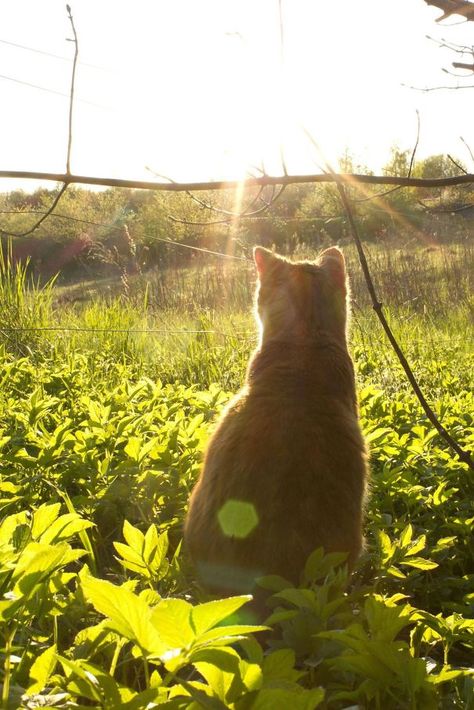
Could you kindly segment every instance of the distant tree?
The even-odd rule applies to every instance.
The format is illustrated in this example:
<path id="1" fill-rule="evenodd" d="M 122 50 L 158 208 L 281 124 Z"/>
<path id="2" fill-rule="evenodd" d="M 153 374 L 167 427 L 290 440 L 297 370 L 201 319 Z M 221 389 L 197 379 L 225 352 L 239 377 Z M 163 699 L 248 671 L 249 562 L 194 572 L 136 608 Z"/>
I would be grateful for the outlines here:
<path id="1" fill-rule="evenodd" d="M 443 154 L 438 154 L 430 156 L 423 160 L 418 162 L 415 172 L 418 177 L 427 178 L 440 178 L 453 177 L 459 175 L 460 172 L 467 172 L 465 167 L 458 159 L 454 160 Z"/>

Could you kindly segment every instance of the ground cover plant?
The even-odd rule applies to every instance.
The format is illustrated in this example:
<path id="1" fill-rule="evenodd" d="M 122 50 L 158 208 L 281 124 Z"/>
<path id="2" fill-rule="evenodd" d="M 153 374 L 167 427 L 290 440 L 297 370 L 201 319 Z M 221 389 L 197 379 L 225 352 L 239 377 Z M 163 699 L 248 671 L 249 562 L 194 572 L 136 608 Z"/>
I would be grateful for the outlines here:
<path id="1" fill-rule="evenodd" d="M 474 480 L 472 472 L 457 461 L 429 425 L 368 309 L 353 266 L 354 308 L 352 351 L 357 368 L 362 424 L 371 448 L 372 488 L 366 523 L 367 549 L 350 581 L 338 559 L 316 550 L 309 559 L 298 588 L 275 576 L 261 582 L 272 593 L 266 623 L 274 632 L 265 636 L 246 614 L 246 597 L 211 602 L 199 593 L 181 547 L 182 520 L 214 418 L 242 381 L 246 360 L 255 342 L 248 310 L 252 285 L 247 269 L 224 277 L 219 267 L 209 266 L 207 281 L 202 271 L 160 274 L 143 290 L 138 276 L 127 292 L 78 303 L 52 284 L 30 287 L 24 271 L 2 264 L 2 323 L 0 330 L 0 622 L 3 707 L 210 708 L 474 708 Z M 376 252 L 377 275 L 393 324 L 439 417 L 466 449 L 474 446 L 473 354 L 466 337 L 473 308 L 469 290 L 471 251 L 464 246 L 445 252 L 417 253 L 411 268 L 400 251 Z M 96 332 L 28 330 L 32 322 L 38 327 L 96 328 Z M 158 281 L 171 300 L 160 308 Z M 222 282 L 241 285 L 222 298 Z M 194 283 L 194 304 L 185 301 Z M 443 286 L 429 289 L 436 277 Z M 23 323 L 25 331 L 7 329 Z"/>

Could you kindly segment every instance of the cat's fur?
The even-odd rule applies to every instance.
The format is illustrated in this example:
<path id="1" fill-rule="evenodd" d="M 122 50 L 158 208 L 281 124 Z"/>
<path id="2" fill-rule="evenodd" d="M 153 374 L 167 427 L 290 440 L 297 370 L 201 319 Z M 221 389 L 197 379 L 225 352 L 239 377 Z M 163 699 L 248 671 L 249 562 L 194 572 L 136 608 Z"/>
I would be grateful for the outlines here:
<path id="1" fill-rule="evenodd" d="M 343 551 L 348 553 L 349 567 L 357 559 L 363 545 L 362 525 L 367 473 L 366 449 L 359 425 L 353 365 L 347 347 L 347 287 L 344 257 L 336 246 L 323 252 L 316 262 L 293 263 L 258 246 L 253 252 L 259 277 L 257 308 L 261 329 L 260 345 L 249 362 L 246 385 L 226 409 L 209 443 L 202 472 L 192 494 L 185 526 L 185 542 L 204 588 L 218 594 L 232 594 L 252 591 L 258 576 L 276 574 L 297 583 L 307 557 L 316 548 L 322 546 L 326 552 Z M 249 508 L 256 513 L 253 528 L 242 537 L 229 535 L 222 511 L 227 501 L 233 501 L 229 515 L 238 514 L 243 501 L 242 515 L 247 520 Z M 231 530 L 240 523 L 231 520 Z"/>

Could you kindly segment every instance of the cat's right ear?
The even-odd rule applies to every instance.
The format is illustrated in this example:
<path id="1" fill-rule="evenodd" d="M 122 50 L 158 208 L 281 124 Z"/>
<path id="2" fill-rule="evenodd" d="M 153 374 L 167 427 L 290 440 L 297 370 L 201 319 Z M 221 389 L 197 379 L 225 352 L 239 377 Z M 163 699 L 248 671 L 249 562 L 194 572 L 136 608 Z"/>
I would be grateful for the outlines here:
<path id="1" fill-rule="evenodd" d="M 262 277 L 271 265 L 274 264 L 277 258 L 273 253 L 264 247 L 256 246 L 253 251 L 254 259 L 259 277 Z"/>

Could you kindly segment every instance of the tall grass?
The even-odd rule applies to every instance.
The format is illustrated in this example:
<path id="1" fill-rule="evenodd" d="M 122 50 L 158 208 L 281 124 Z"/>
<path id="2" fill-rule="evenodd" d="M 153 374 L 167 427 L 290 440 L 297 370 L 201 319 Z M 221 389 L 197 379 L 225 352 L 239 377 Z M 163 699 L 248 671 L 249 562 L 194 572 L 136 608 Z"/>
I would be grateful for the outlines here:
<path id="1" fill-rule="evenodd" d="M 54 286 L 55 278 L 49 280 L 46 284 L 42 284 L 30 274 L 29 261 L 23 262 L 16 262 L 12 259 L 11 246 L 6 251 L 0 250 L 0 337 L 7 349 L 11 352 L 22 355 L 33 352 L 45 344 L 44 332 L 40 329 L 52 326 L 53 320 Z"/>
<path id="2" fill-rule="evenodd" d="M 43 286 L 28 276 L 28 265 L 13 264 L 8 255 L 0 255 L 0 342 L 13 356 L 31 354 L 63 362 L 73 352 L 83 353 L 88 368 L 106 367 L 107 361 L 121 361 L 132 369 L 167 382 L 183 381 L 207 386 L 216 381 L 225 389 L 236 389 L 242 382 L 247 360 L 256 342 L 255 327 L 251 310 L 255 281 L 252 263 L 199 262 L 191 269 L 153 271 L 132 280 L 126 295 L 121 292 L 120 282 L 107 282 L 105 290 L 98 284 L 76 285 L 70 289 L 58 288 L 52 280 Z M 469 335 L 474 309 L 473 289 L 474 247 L 465 244 L 432 250 L 371 247 L 369 258 L 376 285 L 393 328 L 423 378 L 422 360 L 426 354 L 442 363 L 465 386 L 469 386 L 469 368 L 472 346 Z M 350 247 L 345 252 L 350 276 L 353 307 L 351 342 L 360 370 L 386 389 L 405 387 L 404 377 L 372 311 L 356 256 Z M 438 381 L 425 382 L 431 391 L 441 391 L 444 373 L 440 370 Z M 295 258 L 313 258 L 315 253 L 301 252 Z M 43 330 L 52 327 L 66 330 Z"/>

